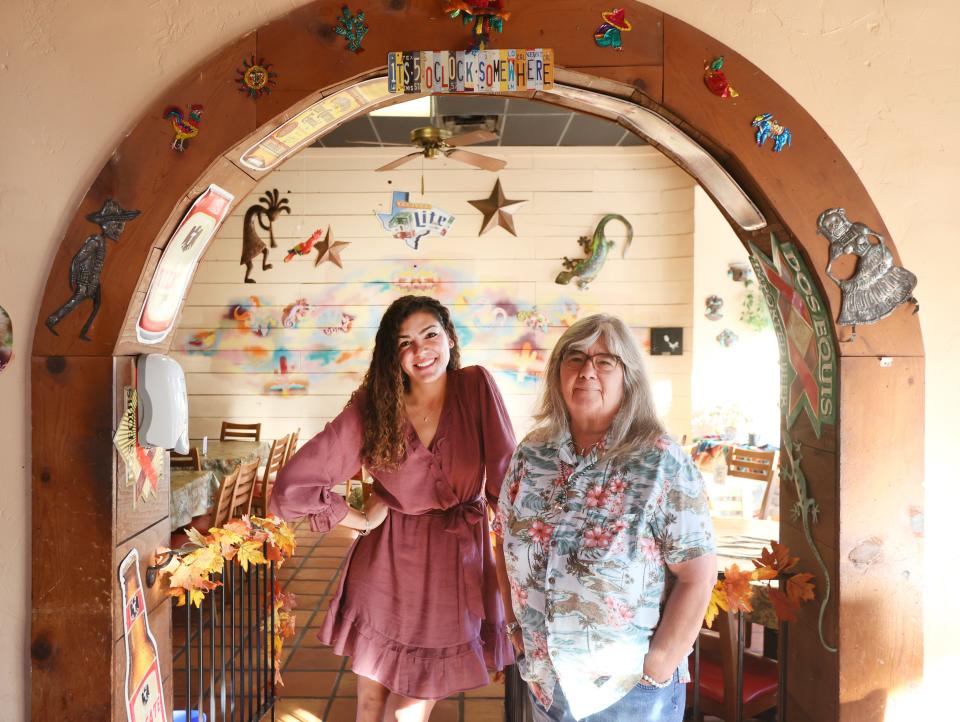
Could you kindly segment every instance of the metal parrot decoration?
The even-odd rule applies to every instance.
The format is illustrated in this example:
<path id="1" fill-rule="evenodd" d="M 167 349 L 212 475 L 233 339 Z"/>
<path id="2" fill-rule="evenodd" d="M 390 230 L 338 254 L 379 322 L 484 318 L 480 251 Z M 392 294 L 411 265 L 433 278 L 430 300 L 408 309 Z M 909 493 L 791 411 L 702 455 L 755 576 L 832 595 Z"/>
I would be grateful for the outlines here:
<path id="1" fill-rule="evenodd" d="M 313 250 L 314 244 L 320 240 L 324 233 L 323 229 L 317 229 L 307 240 L 297 243 L 294 247 L 289 249 L 284 259 L 284 262 L 290 262 L 294 257 L 307 255 Z"/>
<path id="2" fill-rule="evenodd" d="M 186 149 L 188 142 L 199 134 L 199 127 L 201 116 L 204 110 L 202 105 L 196 104 L 190 106 L 189 113 L 177 106 L 168 106 L 163 113 L 163 118 L 170 120 L 175 134 L 172 147 L 175 151 L 182 152 Z"/>
<path id="3" fill-rule="evenodd" d="M 623 258 L 632 241 L 633 235 L 632 226 L 626 218 L 619 214 L 607 214 L 599 222 L 592 237 L 581 236 L 578 242 L 588 257 L 574 260 L 564 257 L 563 264 L 565 270 L 560 272 L 554 282 L 561 285 L 566 285 L 577 276 L 576 285 L 583 290 L 594 280 L 604 265 L 610 250 L 614 246 L 614 242 L 605 238 L 604 229 L 611 220 L 618 220 L 628 229 L 622 253 Z"/>

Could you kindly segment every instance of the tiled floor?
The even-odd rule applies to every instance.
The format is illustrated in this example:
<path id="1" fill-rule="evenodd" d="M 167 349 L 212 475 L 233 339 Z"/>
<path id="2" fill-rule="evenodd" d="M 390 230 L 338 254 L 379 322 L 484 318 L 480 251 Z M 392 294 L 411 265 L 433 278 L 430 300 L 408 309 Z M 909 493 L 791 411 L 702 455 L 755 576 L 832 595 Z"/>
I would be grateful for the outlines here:
<path id="1" fill-rule="evenodd" d="M 280 722 L 354 722 L 356 710 L 357 677 L 349 670 L 348 660 L 335 655 L 315 638 L 323 621 L 330 596 L 335 592 L 344 556 L 353 539 L 353 533 L 341 527 L 326 535 L 312 533 L 306 525 L 299 525 L 296 531 L 298 544 L 296 556 L 285 564 L 279 574 L 285 589 L 295 593 L 297 600 L 297 635 L 285 644 L 281 669 L 284 685 L 278 688 L 276 719 Z M 484 688 L 460 694 L 437 703 L 430 722 L 504 722 L 503 684 L 495 683 Z"/>

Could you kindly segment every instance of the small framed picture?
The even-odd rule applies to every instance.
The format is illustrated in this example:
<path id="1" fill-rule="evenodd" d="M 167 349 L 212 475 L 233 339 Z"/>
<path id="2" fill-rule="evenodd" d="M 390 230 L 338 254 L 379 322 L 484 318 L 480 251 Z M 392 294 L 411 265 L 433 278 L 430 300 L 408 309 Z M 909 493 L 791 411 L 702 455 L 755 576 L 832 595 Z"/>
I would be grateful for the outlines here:
<path id="1" fill-rule="evenodd" d="M 651 355 L 683 355 L 683 331 L 682 327 L 660 327 L 650 329 L 650 343 Z"/>

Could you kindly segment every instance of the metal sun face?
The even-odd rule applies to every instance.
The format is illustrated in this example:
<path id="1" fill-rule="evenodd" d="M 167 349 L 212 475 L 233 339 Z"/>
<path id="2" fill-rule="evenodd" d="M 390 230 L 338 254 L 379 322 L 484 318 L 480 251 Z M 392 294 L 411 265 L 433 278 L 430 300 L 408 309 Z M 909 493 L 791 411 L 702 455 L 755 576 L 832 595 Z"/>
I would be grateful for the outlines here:
<path id="1" fill-rule="evenodd" d="M 243 67 L 237 69 L 237 78 L 238 90 L 255 100 L 264 94 L 269 94 L 272 86 L 276 85 L 277 74 L 271 71 L 271 64 L 266 63 L 262 58 L 258 60 L 253 56 L 243 61 Z"/>

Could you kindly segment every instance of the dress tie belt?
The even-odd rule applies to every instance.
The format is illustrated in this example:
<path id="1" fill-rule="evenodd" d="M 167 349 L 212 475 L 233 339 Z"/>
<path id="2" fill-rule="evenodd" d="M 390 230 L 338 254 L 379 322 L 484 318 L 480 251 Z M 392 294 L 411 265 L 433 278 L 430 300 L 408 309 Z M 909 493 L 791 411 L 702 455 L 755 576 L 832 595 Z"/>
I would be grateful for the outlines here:
<path id="1" fill-rule="evenodd" d="M 482 495 L 447 509 L 427 511 L 424 515 L 440 517 L 443 531 L 453 534 L 457 539 L 463 566 L 463 576 L 467 605 L 470 612 L 481 619 L 485 618 L 482 590 L 483 565 L 482 542 L 478 543 L 474 527 L 481 524 L 486 517 L 486 503 Z"/>

